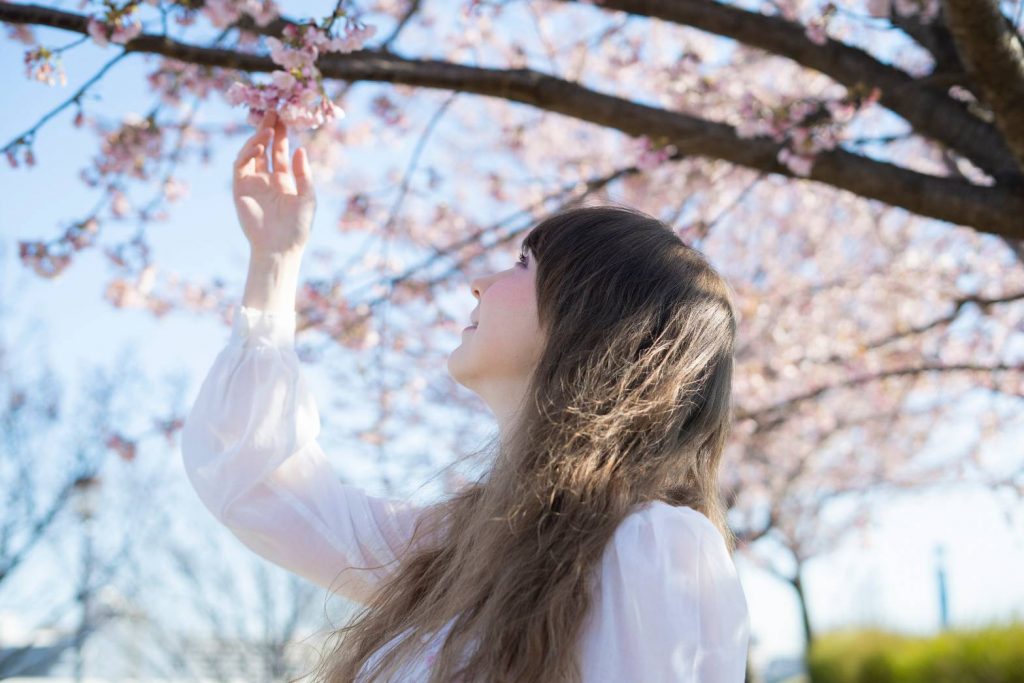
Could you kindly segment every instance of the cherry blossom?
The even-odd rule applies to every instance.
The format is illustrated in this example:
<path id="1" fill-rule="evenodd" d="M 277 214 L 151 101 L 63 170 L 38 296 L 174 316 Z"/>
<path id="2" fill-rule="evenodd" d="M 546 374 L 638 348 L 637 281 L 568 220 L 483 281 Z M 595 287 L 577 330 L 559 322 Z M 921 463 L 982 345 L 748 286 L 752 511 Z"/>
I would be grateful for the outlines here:
<path id="1" fill-rule="evenodd" d="M 129 462 L 135 459 L 137 450 L 137 444 L 116 432 L 109 435 L 105 443 L 106 446 L 117 453 L 118 457 Z"/>
<path id="2" fill-rule="evenodd" d="M 68 83 L 60 54 L 55 54 L 45 47 L 41 46 L 35 49 L 26 51 L 24 58 L 27 78 L 45 83 L 50 86 L 55 85 L 58 78 L 62 87 Z"/>
<path id="3" fill-rule="evenodd" d="M 808 21 L 805 27 L 805 35 L 813 42 L 819 45 L 823 45 L 827 42 L 828 38 L 827 30 L 829 21 L 836 13 L 836 7 L 834 3 L 828 2 L 824 7 L 821 12 Z"/>
<path id="4" fill-rule="evenodd" d="M 637 148 L 638 157 L 635 165 L 642 170 L 650 170 L 664 163 L 671 155 L 677 151 L 675 145 L 659 145 L 655 143 L 647 136 L 642 136 L 634 141 L 633 145 Z"/>
<path id="5" fill-rule="evenodd" d="M 326 122 L 344 117 L 344 111 L 329 98 L 323 88 L 320 73 L 314 64 L 319 55 L 325 52 L 349 52 L 360 48 L 377 30 L 346 16 L 344 35 L 331 37 L 327 32 L 312 24 L 286 26 L 282 40 L 272 36 L 267 38 L 271 59 L 285 69 L 271 73 L 271 83 L 265 84 L 235 82 L 224 95 L 231 105 L 245 105 L 249 107 L 248 123 L 257 126 L 265 111 L 275 109 L 284 123 L 291 127 L 316 129 Z"/>
<path id="6" fill-rule="evenodd" d="M 243 14 L 250 15 L 258 25 L 265 26 L 275 19 L 279 14 L 277 3 L 272 0 L 208 0 L 202 4 L 202 13 L 216 28 L 224 28 L 238 21 Z"/>
<path id="7" fill-rule="evenodd" d="M 170 58 L 161 58 L 157 68 L 147 76 L 147 81 L 154 92 L 158 93 L 162 101 L 176 106 L 181 104 L 183 96 L 192 95 L 205 100 L 213 92 L 223 92 L 229 88 L 234 78 L 229 72 L 200 65 L 193 64 Z"/>
<path id="8" fill-rule="evenodd" d="M 164 131 L 156 122 L 155 117 L 151 115 L 144 117 L 131 113 L 125 116 L 124 120 L 118 128 L 108 131 L 100 124 L 94 124 L 97 130 L 103 131 L 100 154 L 94 161 L 93 167 L 83 172 L 83 179 L 93 186 L 98 185 L 104 177 L 116 174 L 122 174 L 145 181 L 151 177 L 152 169 L 162 154 L 164 143 Z"/>
<path id="9" fill-rule="evenodd" d="M 736 128 L 737 134 L 745 138 L 767 135 L 779 142 L 785 143 L 777 155 L 778 160 L 797 175 L 806 176 L 810 174 L 815 158 L 820 152 L 833 149 L 838 145 L 844 130 L 857 113 L 877 103 L 881 91 L 876 88 L 864 96 L 853 90 L 845 97 L 832 100 L 818 101 L 807 99 L 797 100 L 772 108 L 766 107 L 749 94 L 744 95 L 739 112 L 741 119 Z"/>
<path id="10" fill-rule="evenodd" d="M 19 241 L 19 258 L 23 265 L 30 267 L 37 275 L 49 279 L 57 278 L 70 265 L 71 259 L 70 254 L 55 254 L 50 252 L 46 244 L 38 241 L 34 242 Z"/>
<path id="11" fill-rule="evenodd" d="M 4 24 L 8 37 L 12 40 L 28 45 L 35 45 L 37 41 L 33 32 L 30 26 L 22 24 Z"/>
<path id="12" fill-rule="evenodd" d="M 90 18 L 87 25 L 87 31 L 97 45 L 105 48 L 109 43 L 124 44 L 138 35 L 142 29 L 141 22 L 137 19 L 132 19 L 129 14 L 135 9 L 134 5 L 130 5 L 128 10 L 123 13 L 112 10 L 107 16 L 105 20 L 95 17 Z"/>

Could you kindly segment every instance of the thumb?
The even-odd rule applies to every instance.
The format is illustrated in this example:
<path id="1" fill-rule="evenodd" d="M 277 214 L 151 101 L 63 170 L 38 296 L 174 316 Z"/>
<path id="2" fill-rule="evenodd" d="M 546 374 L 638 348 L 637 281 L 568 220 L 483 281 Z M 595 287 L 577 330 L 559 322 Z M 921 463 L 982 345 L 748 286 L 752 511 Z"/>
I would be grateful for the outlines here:
<path id="1" fill-rule="evenodd" d="M 292 166 L 296 181 L 296 187 L 298 194 L 306 196 L 314 194 L 312 175 L 307 153 L 304 147 L 298 147 L 293 155 L 293 162 Z"/>

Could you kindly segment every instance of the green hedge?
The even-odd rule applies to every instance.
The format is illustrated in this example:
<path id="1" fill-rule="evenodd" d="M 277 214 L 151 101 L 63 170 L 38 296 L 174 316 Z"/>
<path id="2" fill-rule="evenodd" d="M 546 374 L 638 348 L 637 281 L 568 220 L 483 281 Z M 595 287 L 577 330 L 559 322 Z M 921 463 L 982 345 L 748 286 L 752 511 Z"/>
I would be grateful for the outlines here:
<path id="1" fill-rule="evenodd" d="M 1008 626 L 995 626 L 972 630 L 951 630 L 932 637 L 914 637 L 878 630 L 839 631 L 818 636 L 808 655 L 808 673 L 812 683 L 1024 683 L 1024 624 L 1015 624 Z"/>

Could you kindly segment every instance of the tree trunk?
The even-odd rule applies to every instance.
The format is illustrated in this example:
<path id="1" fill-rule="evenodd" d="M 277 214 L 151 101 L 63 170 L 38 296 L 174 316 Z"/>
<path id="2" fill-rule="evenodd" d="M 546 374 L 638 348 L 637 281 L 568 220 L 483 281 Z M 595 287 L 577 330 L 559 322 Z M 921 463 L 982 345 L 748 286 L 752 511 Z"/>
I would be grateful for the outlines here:
<path id="1" fill-rule="evenodd" d="M 806 597 L 802 583 L 801 575 L 802 567 L 798 565 L 795 577 L 791 582 L 797 594 L 804 633 L 806 643 L 805 648 L 809 653 L 813 640 L 813 632 L 810 623 Z"/>

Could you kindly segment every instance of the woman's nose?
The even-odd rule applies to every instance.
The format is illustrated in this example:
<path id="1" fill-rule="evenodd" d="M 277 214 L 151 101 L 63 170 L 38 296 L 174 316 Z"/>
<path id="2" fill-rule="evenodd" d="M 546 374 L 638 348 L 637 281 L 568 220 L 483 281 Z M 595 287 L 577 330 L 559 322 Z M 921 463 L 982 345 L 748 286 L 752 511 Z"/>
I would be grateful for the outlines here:
<path id="1" fill-rule="evenodd" d="M 473 296 L 479 299 L 485 288 L 486 277 L 484 276 L 474 277 L 470 282 L 470 286 Z"/>

